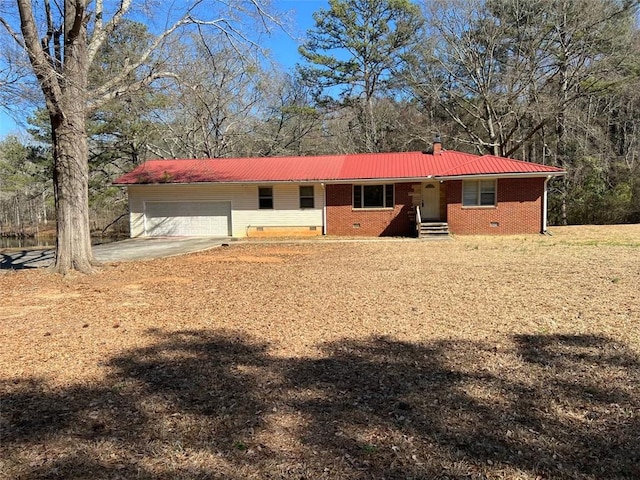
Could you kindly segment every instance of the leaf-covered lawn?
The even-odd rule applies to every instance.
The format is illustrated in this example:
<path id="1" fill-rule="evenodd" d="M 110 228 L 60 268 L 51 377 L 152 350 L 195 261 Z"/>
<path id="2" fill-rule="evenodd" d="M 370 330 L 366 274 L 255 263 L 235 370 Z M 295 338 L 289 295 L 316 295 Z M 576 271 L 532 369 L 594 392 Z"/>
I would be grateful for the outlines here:
<path id="1" fill-rule="evenodd" d="M 37 269 L 1 273 L 0 342 L 0 478 L 294 479 L 521 478 L 640 478 L 640 226 L 555 228 L 553 237 L 459 237 L 447 242 L 426 241 L 263 243 L 238 244 L 193 255 L 153 261 L 104 265 L 95 275 L 62 278 Z"/>

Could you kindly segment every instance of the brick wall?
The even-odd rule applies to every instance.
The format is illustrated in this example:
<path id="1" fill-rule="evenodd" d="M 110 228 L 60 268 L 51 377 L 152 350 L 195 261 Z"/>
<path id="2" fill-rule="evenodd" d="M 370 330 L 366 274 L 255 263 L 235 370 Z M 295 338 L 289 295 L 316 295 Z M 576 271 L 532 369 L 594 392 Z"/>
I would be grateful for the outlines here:
<path id="1" fill-rule="evenodd" d="M 410 194 L 413 190 L 414 184 L 408 183 L 395 184 L 394 193 L 394 201 L 395 205 L 393 209 L 353 209 L 352 202 L 352 184 L 330 184 L 326 186 L 326 213 L 327 234 L 345 236 L 414 236 L 415 226 L 410 219 L 410 213 L 412 209 L 412 198 Z"/>
<path id="2" fill-rule="evenodd" d="M 455 234 L 511 234 L 540 233 L 542 229 L 542 217 L 544 182 L 544 178 L 526 178 L 522 179 L 499 179 L 497 183 L 497 205 L 493 207 L 462 207 L 462 180 L 447 181 L 447 219 L 450 231 Z"/>

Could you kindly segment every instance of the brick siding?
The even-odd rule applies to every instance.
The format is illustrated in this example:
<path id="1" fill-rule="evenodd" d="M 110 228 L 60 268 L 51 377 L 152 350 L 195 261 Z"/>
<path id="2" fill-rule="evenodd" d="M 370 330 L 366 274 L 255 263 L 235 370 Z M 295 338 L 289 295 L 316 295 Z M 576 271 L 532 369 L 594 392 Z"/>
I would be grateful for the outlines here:
<path id="1" fill-rule="evenodd" d="M 544 178 L 525 178 L 521 179 L 498 179 L 497 184 L 497 203 L 495 207 L 462 207 L 462 180 L 447 181 L 447 219 L 450 231 L 456 234 L 519 234 L 540 233 L 542 229 L 542 216 L 544 185 Z"/>
<path id="2" fill-rule="evenodd" d="M 393 209 L 354 209 L 352 205 L 352 194 L 353 188 L 352 184 L 330 184 L 326 186 L 327 234 L 343 236 L 414 236 L 414 225 L 410 216 L 413 201 L 410 195 L 413 191 L 414 183 L 399 183 L 394 185 L 394 201 L 395 205 Z"/>

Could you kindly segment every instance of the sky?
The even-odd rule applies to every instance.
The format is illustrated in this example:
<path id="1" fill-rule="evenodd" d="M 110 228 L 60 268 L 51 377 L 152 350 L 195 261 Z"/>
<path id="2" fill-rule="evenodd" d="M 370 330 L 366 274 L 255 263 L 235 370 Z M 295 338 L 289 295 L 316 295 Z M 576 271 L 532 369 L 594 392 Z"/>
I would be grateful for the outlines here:
<path id="1" fill-rule="evenodd" d="M 273 58 L 287 70 L 293 68 L 299 60 L 298 43 L 302 38 L 307 30 L 313 26 L 312 13 L 320 9 L 328 7 L 328 0 L 272 0 L 277 10 L 285 12 L 292 12 L 294 24 L 285 26 L 290 36 L 281 31 L 275 33 L 265 46 L 271 50 Z M 6 111 L 0 108 L 0 140 L 11 134 L 20 134 L 25 132 Z M 18 118 L 18 122 L 24 122 L 25 118 Z"/>
<path id="2" fill-rule="evenodd" d="M 274 33 L 265 46 L 269 49 L 274 60 L 278 63 L 282 65 L 284 69 L 289 70 L 294 68 L 296 64 L 300 62 L 300 56 L 298 52 L 298 47 L 304 38 L 306 31 L 314 26 L 314 22 L 312 17 L 313 13 L 321 8 L 328 8 L 328 0 L 272 0 L 273 4 L 281 11 L 288 15 L 292 20 L 290 24 L 283 25 L 288 33 L 286 33 L 281 30 Z"/>

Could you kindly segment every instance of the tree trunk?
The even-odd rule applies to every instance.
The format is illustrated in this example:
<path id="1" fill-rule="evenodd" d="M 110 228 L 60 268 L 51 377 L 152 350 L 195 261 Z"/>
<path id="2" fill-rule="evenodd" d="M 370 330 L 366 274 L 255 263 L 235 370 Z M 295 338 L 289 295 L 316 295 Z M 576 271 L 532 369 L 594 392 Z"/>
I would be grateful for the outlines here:
<path id="1" fill-rule="evenodd" d="M 91 248 L 88 205 L 88 154 L 85 130 L 84 113 L 80 112 L 75 115 L 68 114 L 65 118 L 51 117 L 54 148 L 54 191 L 57 217 L 56 256 L 53 268 L 58 273 L 67 274 L 73 269 L 87 274 L 92 271 L 93 256 Z"/>
<path id="2" fill-rule="evenodd" d="M 557 160 L 556 164 L 565 169 L 569 167 L 567 155 L 566 124 L 566 113 L 568 101 L 569 87 L 569 62 L 570 54 L 568 46 L 569 39 L 566 32 L 567 24 L 567 14 L 565 10 L 562 16 L 559 31 L 561 54 L 559 61 L 559 71 L 560 75 L 559 88 L 559 109 L 556 116 L 556 125 L 557 143 L 556 148 Z M 568 225 L 567 205 L 568 195 L 568 184 L 566 176 L 564 176 L 561 188 L 561 224 L 564 226 Z"/>
<path id="3" fill-rule="evenodd" d="M 43 189 L 42 196 L 42 208 L 43 222 L 45 226 L 48 224 L 47 210 L 46 203 L 46 193 Z"/>
<path id="4" fill-rule="evenodd" d="M 88 151 L 86 127 L 86 93 L 89 65 L 86 24 L 84 20 L 85 5 L 83 0 L 65 1 L 64 80 L 61 85 L 61 94 L 58 105 L 49 109 L 52 131 L 54 154 L 54 191 L 57 219 L 56 256 L 53 268 L 56 272 L 65 274 L 72 270 L 88 273 L 92 271 L 93 259 L 90 234 L 88 196 Z"/>

